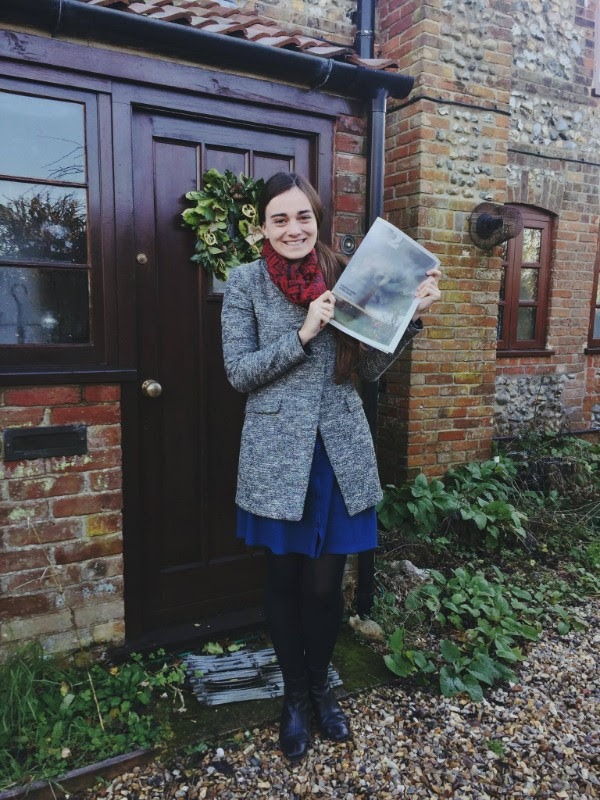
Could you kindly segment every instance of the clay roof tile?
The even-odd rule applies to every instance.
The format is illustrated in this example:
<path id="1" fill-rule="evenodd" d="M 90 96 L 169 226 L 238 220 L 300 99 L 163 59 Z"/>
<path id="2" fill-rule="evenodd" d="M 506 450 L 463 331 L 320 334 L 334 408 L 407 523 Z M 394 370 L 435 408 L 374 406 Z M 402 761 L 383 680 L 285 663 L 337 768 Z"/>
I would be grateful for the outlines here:
<path id="1" fill-rule="evenodd" d="M 260 17 L 251 5 L 241 6 L 209 0 L 80 0 L 89 4 L 102 6 L 126 13 L 148 16 L 166 23 L 184 24 L 205 31 L 221 35 L 239 37 L 266 46 L 297 50 L 309 55 L 335 59 L 378 70 L 397 68 L 397 63 L 389 59 L 362 59 L 350 47 L 303 34 L 301 30 L 290 26 L 286 28 L 273 20 Z"/>

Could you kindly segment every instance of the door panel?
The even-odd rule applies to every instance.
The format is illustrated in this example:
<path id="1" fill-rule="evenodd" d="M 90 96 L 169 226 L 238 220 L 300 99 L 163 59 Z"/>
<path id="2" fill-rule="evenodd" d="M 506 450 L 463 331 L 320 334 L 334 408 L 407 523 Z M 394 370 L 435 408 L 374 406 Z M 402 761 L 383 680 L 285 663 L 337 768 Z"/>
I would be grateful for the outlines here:
<path id="1" fill-rule="evenodd" d="M 162 395 L 153 399 L 139 392 L 141 517 L 144 550 L 133 557 L 141 559 L 143 626 L 145 632 L 172 625 L 190 623 L 262 604 L 262 559 L 253 556 L 235 538 L 235 488 L 239 442 L 245 398 L 229 386 L 223 369 L 220 327 L 221 296 L 218 283 L 189 259 L 193 253 L 193 235 L 179 222 L 187 191 L 197 188 L 201 175 L 211 167 L 265 178 L 277 170 L 295 170 L 311 177 L 313 144 L 311 137 L 227 124 L 139 112 L 134 119 L 134 196 L 136 253 L 145 255 L 137 272 L 138 342 L 141 381 L 154 378 L 162 387 Z"/>

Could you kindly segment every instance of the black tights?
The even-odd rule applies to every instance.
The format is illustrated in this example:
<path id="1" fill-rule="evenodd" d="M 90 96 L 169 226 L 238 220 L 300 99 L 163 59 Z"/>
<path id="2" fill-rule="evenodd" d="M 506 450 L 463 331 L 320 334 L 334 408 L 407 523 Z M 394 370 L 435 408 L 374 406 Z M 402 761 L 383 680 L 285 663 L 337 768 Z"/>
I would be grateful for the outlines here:
<path id="1" fill-rule="evenodd" d="M 276 555 L 267 549 L 266 554 L 267 573 L 266 588 L 266 615 L 272 642 L 285 680 L 301 678 L 307 672 L 321 680 L 327 671 L 343 616 L 342 580 L 346 558 L 344 554 L 327 554 L 315 559 L 296 553 Z"/>

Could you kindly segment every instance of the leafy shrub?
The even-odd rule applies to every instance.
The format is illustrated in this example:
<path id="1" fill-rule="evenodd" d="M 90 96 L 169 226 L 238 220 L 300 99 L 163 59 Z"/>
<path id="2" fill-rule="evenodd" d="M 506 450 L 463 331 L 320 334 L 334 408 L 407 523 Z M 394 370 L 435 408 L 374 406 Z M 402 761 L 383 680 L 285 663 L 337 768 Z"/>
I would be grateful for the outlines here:
<path id="1" fill-rule="evenodd" d="M 39 644 L 32 644 L 18 651 L 0 666 L 0 791 L 14 784 L 57 776 L 71 769 L 135 749 L 151 747 L 159 741 L 163 732 L 153 713 L 153 702 L 158 694 L 168 689 L 177 693 L 184 680 L 184 670 L 177 664 L 170 663 L 161 650 L 155 657 L 157 666 L 150 666 L 138 654 L 119 666 L 107 667 L 95 664 L 86 670 L 69 665 L 64 666 L 55 658 L 47 657 Z"/>
<path id="2" fill-rule="evenodd" d="M 468 464 L 448 471 L 443 481 L 436 479 L 427 480 L 425 475 L 419 474 L 413 482 L 399 487 L 388 485 L 378 508 L 379 521 L 385 529 L 399 529 L 410 541 L 418 540 L 431 546 L 435 552 L 443 551 L 452 543 L 461 543 L 493 552 L 502 546 L 527 543 L 527 533 L 524 526 L 527 520 L 526 514 L 511 503 L 512 482 L 516 474 L 516 467 L 507 459 Z"/>
<path id="3" fill-rule="evenodd" d="M 517 478 L 521 486 L 548 494 L 553 491 L 572 504 L 597 499 L 600 491 L 600 445 L 572 435 L 560 434 L 527 434 L 516 438 L 504 446 L 504 451 L 517 468 Z"/>
<path id="4" fill-rule="evenodd" d="M 523 640 L 536 641 L 542 628 L 536 618 L 542 613 L 529 591 L 505 586 L 502 574 L 497 570 L 495 579 L 487 579 L 482 572 L 473 573 L 463 568 L 457 568 L 449 579 L 436 570 L 431 572 L 433 581 L 415 589 L 406 596 L 405 606 L 407 611 L 415 613 L 422 623 L 428 618 L 442 631 L 448 631 L 453 638 L 440 638 L 438 651 L 411 649 L 405 645 L 406 631 L 401 628 L 395 631 L 389 641 L 390 653 L 383 658 L 391 671 L 402 677 L 414 676 L 428 680 L 434 674 L 438 675 L 440 690 L 444 696 L 449 697 L 465 692 L 476 702 L 483 698 L 483 685 L 492 686 L 500 680 L 515 680 L 510 666 L 523 659 L 520 644 Z"/>

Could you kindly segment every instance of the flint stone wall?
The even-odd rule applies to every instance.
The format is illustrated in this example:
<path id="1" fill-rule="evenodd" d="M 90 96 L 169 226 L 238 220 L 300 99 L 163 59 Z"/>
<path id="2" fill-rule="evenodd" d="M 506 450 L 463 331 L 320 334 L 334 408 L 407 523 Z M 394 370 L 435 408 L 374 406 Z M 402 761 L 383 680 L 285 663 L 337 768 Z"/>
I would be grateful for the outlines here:
<path id="1" fill-rule="evenodd" d="M 563 374 L 536 376 L 521 376 L 514 378 L 499 376 L 496 380 L 495 419 L 495 435 L 500 436 L 510 436 L 529 431 L 548 431 L 557 432 L 568 427 L 568 418 L 564 404 L 564 393 L 566 382 L 575 379 L 575 375 Z"/>

